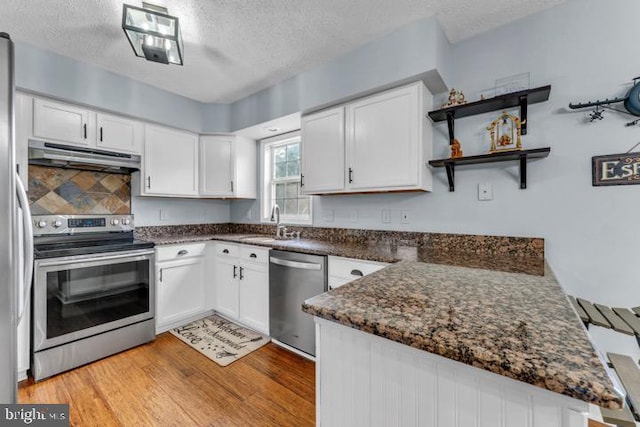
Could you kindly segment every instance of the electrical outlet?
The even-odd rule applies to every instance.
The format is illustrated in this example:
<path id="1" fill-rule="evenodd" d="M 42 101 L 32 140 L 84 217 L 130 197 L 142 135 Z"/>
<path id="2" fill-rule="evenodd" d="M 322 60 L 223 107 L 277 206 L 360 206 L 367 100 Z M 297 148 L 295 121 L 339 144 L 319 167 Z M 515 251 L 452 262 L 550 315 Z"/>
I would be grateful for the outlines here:
<path id="1" fill-rule="evenodd" d="M 401 213 L 401 222 L 406 224 L 410 222 L 409 212 L 405 210 L 404 209 Z"/>
<path id="2" fill-rule="evenodd" d="M 322 218 L 324 222 L 333 222 L 334 220 L 334 210 L 332 209 L 324 209 L 322 212 Z"/>
<path id="3" fill-rule="evenodd" d="M 391 211 L 388 209 L 383 209 L 381 212 L 381 217 L 382 223 L 390 223 L 391 221 Z"/>
<path id="4" fill-rule="evenodd" d="M 493 200 L 493 187 L 491 183 L 482 183 L 478 184 L 478 200 L 481 201 L 488 201 Z"/>
<path id="5" fill-rule="evenodd" d="M 165 221 L 168 220 L 168 215 L 166 210 L 160 208 L 159 215 L 161 221 Z"/>
<path id="6" fill-rule="evenodd" d="M 356 210 L 352 210 L 350 213 L 350 221 L 354 223 L 358 222 L 358 211 Z"/>

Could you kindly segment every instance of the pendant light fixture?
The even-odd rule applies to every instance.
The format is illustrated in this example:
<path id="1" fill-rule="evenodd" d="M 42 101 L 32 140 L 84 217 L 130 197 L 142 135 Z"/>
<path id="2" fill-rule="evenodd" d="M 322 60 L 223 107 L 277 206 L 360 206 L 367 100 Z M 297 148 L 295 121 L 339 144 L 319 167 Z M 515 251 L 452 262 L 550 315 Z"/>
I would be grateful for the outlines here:
<path id="1" fill-rule="evenodd" d="M 133 49 L 136 56 L 145 58 L 150 61 L 166 64 L 183 65 L 184 47 L 178 18 L 170 15 L 166 8 L 143 2 L 141 7 L 123 4 L 123 12 L 122 27 Z"/>

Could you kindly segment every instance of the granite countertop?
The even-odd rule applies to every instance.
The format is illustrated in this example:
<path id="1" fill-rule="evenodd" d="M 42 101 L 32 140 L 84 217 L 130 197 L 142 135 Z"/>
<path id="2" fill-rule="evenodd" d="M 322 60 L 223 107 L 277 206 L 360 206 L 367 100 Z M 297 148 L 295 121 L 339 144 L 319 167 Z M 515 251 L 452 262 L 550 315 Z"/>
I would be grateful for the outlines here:
<path id="1" fill-rule="evenodd" d="M 389 263 L 395 263 L 401 261 L 418 261 L 439 264 L 454 265 L 502 271 L 517 272 L 540 275 L 544 274 L 544 265 L 539 257 L 533 257 L 521 256 L 517 257 L 488 255 L 471 252 L 459 251 L 454 253 L 442 251 L 437 248 L 428 247 L 412 244 L 399 244 L 388 242 L 375 241 L 365 242 L 334 242 L 316 239 L 302 239 L 279 240 L 270 235 L 227 233 L 217 234 L 187 234 L 181 235 L 173 234 L 145 237 L 157 245 L 176 244 L 216 240 L 253 245 L 288 251 L 321 255 L 329 255 Z"/>
<path id="2" fill-rule="evenodd" d="M 336 289 L 307 300 L 303 306 L 305 312 L 435 354 L 600 406 L 619 409 L 623 400 L 616 392 L 582 325 L 570 306 L 568 300 L 550 270 L 544 277 L 407 261 L 398 263 Z"/>

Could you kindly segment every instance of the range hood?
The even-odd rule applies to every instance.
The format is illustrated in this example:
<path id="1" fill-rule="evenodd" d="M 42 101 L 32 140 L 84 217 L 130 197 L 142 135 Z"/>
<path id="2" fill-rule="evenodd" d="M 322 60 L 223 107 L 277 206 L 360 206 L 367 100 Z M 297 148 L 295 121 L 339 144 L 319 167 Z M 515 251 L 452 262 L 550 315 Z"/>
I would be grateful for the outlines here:
<path id="1" fill-rule="evenodd" d="M 83 147 L 74 147 L 30 139 L 28 143 L 28 152 L 29 164 L 54 167 L 96 171 L 101 171 L 115 173 L 130 173 L 140 169 L 141 158 L 139 155 L 119 153 Z"/>

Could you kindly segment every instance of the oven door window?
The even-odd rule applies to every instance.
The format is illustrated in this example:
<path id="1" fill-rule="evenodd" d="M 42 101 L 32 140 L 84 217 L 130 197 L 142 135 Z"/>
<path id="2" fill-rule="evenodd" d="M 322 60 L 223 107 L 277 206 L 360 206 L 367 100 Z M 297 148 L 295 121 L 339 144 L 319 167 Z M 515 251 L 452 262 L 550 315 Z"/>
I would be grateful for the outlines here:
<path id="1" fill-rule="evenodd" d="M 50 339 L 144 313 L 150 312 L 149 259 L 140 260 L 46 272 L 46 306 L 47 310 L 46 337 Z"/>

